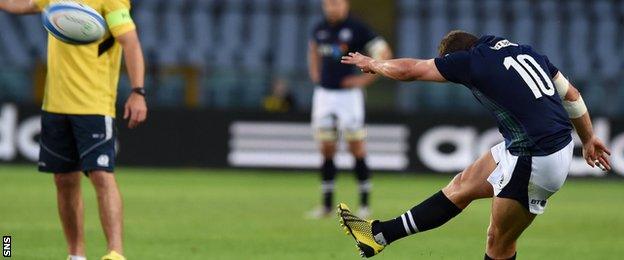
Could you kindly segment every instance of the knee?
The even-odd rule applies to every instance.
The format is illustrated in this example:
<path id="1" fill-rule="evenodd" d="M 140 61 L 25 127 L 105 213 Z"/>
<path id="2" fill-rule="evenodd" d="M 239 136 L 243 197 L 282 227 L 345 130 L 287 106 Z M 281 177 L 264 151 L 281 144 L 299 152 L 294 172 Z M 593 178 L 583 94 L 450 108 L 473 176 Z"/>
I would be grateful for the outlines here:
<path id="1" fill-rule="evenodd" d="M 80 177 L 81 177 L 79 173 L 77 174 L 71 173 L 69 174 L 56 174 L 54 175 L 54 179 L 55 185 L 59 188 L 72 188 L 79 187 L 80 185 Z"/>
<path id="2" fill-rule="evenodd" d="M 466 196 L 465 182 L 462 178 L 462 173 L 458 173 L 460 174 L 455 175 L 449 184 L 445 188 L 445 192 L 447 196 L 458 197 L 462 197 Z"/>
<path id="3" fill-rule="evenodd" d="M 496 239 L 498 236 L 497 231 L 496 233 L 496 228 L 492 226 L 489 226 L 487 232 L 487 246 L 489 249 L 494 248 Z"/>
<path id="4" fill-rule="evenodd" d="M 349 146 L 350 153 L 356 158 L 362 158 L 366 157 L 366 151 L 364 143 L 361 141 L 354 141 L 356 142 L 351 142 Z"/>
<path id="5" fill-rule="evenodd" d="M 443 190 L 443 191 L 448 198 L 459 206 L 459 207 L 464 208 L 470 204 L 470 202 L 476 199 L 474 188 L 472 184 L 464 177 L 465 173 L 463 172 L 456 175 L 453 179 Z"/>
<path id="6" fill-rule="evenodd" d="M 495 259 L 507 259 L 515 254 L 515 241 L 510 241 L 502 234 L 500 229 L 494 226 L 490 225 L 487 232 L 487 252 L 489 256 Z"/>
<path id="7" fill-rule="evenodd" d="M 115 179 L 113 174 L 107 172 L 101 171 L 94 171 L 89 173 L 89 177 L 91 181 L 96 189 L 105 188 L 109 187 L 116 184 Z"/>
<path id="8" fill-rule="evenodd" d="M 326 159 L 331 159 L 335 156 L 336 150 L 336 144 L 334 143 L 325 142 L 321 144 L 321 152 L 325 160 Z"/>

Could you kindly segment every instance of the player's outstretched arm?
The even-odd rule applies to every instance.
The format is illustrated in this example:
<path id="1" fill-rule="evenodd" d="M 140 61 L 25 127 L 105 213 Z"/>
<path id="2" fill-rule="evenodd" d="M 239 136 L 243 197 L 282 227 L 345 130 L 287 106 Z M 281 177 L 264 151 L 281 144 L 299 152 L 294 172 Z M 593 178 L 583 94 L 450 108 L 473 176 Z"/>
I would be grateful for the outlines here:
<path id="1" fill-rule="evenodd" d="M 567 112 L 571 121 L 575 128 L 583 144 L 583 156 L 587 163 L 592 167 L 598 166 L 605 171 L 611 170 L 609 159 L 610 151 L 598 137 L 594 134 L 591 119 L 589 113 L 580 93 L 565 77 L 560 71 L 555 77 L 553 81 L 562 100 L 563 105 Z"/>
<path id="2" fill-rule="evenodd" d="M 132 88 L 144 88 L 145 66 L 144 59 L 141 45 L 136 30 L 132 30 L 115 38 L 121 44 L 124 54 L 124 59 Z M 124 118 L 129 120 L 129 128 L 134 128 L 146 120 L 147 116 L 147 107 L 145 97 L 137 93 L 133 92 L 129 97 L 125 105 L 124 114 Z"/>
<path id="3" fill-rule="evenodd" d="M 381 60 L 376 60 L 357 52 L 355 53 L 350 53 L 346 56 L 342 56 L 342 63 L 354 65 L 361 69 L 364 73 L 378 74 L 382 76 L 396 80 L 405 81 L 426 81 L 445 82 L 446 80 L 440 73 L 437 68 L 433 59 L 425 60 L 401 58 L 403 59 Z"/>
<path id="4" fill-rule="evenodd" d="M 3 10 L 10 13 L 17 14 L 30 14 L 40 12 L 39 8 L 33 0 L 0 0 L 0 10 Z"/>

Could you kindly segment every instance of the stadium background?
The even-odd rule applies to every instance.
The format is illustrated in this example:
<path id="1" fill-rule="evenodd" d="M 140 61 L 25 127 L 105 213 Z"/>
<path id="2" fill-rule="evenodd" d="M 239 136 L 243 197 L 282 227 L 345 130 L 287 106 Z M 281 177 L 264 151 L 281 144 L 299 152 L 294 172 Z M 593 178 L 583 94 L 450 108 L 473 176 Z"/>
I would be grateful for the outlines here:
<path id="1" fill-rule="evenodd" d="M 317 194 L 316 176 L 309 170 L 320 163 L 308 124 L 313 86 L 307 78 L 305 54 L 311 26 L 322 17 L 319 0 L 134 0 L 133 16 L 138 26 L 148 65 L 147 81 L 150 116 L 147 124 L 134 132 L 119 123 L 119 147 L 120 177 L 126 201 L 129 256 L 139 259 L 169 259 L 153 250 L 159 242 L 171 244 L 171 252 L 184 251 L 187 259 L 205 259 L 200 256 L 212 253 L 215 259 L 243 258 L 252 254 L 264 259 L 340 259 L 352 256 L 347 240 L 336 235 L 333 221 L 304 222 L 298 237 L 288 226 L 297 224 L 304 212 L 315 205 Z M 621 178 L 624 174 L 624 101 L 624 0 L 511 0 L 351 0 L 353 12 L 389 40 L 397 56 L 432 57 L 441 38 L 448 30 L 457 28 L 480 34 L 504 35 L 516 42 L 530 44 L 544 53 L 579 87 L 592 113 L 597 133 L 612 148 L 614 172 L 606 178 L 573 179 L 557 198 L 545 220 L 528 233 L 529 258 L 560 257 L 584 259 L 598 251 L 601 259 L 616 259 L 624 247 L 622 217 L 624 204 Z M 492 121 L 464 87 L 419 83 L 398 83 L 382 80 L 367 89 L 367 108 L 370 127 L 370 163 L 379 173 L 373 202 L 380 217 L 389 217 L 425 197 L 500 138 Z M 46 254 L 64 252 L 54 208 L 52 183 L 36 174 L 34 167 L 38 151 L 38 111 L 44 87 L 46 34 L 37 15 L 20 17 L 0 13 L 0 194 L 5 202 L 0 207 L 0 232 L 11 234 L 21 243 L 23 259 L 47 259 Z M 416 256 L 434 259 L 458 259 L 465 248 L 470 259 L 482 256 L 482 238 L 486 223 L 487 202 L 480 202 L 450 227 L 415 242 L 398 243 L 398 253 L 387 253 L 388 259 Z M 588 168 L 577 155 L 571 175 L 601 177 L 606 175 Z M 238 203 L 259 214 L 248 226 L 225 215 L 240 216 L 250 213 L 234 206 Z M 278 111 L 270 106 L 268 97 L 291 100 L 292 107 Z M 344 199 L 354 201 L 354 184 L 347 181 L 339 190 Z M 89 242 L 92 251 L 98 235 L 93 207 L 89 232 L 97 237 Z M 121 76 L 120 103 L 130 92 L 126 76 Z M 337 161 L 342 168 L 348 168 L 352 162 L 343 150 Z M 179 217 L 175 212 L 182 212 L 186 223 L 164 227 Z M 263 206 L 266 198 L 278 210 L 271 212 Z M 269 220 L 294 217 L 277 226 Z M 267 240 L 246 234 L 247 230 L 266 236 Z M 162 220 L 146 217 L 143 213 L 162 215 Z M 279 244 L 274 254 L 264 249 Z M 151 201 L 163 201 L 163 205 L 150 207 Z M 214 234 L 205 236 L 194 233 L 198 230 Z M 241 242 L 250 246 L 237 252 Z M 448 237 L 457 229 L 462 236 Z M 450 250 L 447 245 L 462 245 Z M 233 229 L 214 228 L 231 225 Z"/>

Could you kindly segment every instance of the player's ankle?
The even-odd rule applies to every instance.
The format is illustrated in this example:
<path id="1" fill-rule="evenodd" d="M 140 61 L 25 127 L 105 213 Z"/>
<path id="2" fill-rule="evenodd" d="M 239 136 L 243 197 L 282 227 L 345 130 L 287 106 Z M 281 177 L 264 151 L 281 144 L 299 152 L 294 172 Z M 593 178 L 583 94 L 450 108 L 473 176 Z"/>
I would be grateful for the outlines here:
<path id="1" fill-rule="evenodd" d="M 390 242 L 387 240 L 385 235 L 384 235 L 381 223 L 379 220 L 374 220 L 371 225 L 371 230 L 374 238 L 377 243 L 384 246 L 388 245 Z"/>

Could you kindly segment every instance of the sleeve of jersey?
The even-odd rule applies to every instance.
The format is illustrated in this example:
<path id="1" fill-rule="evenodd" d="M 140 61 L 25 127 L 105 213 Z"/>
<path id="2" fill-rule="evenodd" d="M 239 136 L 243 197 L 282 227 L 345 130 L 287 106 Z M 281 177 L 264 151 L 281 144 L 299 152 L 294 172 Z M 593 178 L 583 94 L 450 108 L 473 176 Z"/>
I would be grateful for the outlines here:
<path id="1" fill-rule="evenodd" d="M 451 82 L 465 85 L 469 83 L 470 79 L 470 57 L 468 52 L 458 52 L 449 54 L 441 58 L 436 58 L 434 61 L 436 66 L 438 70 L 445 79 Z"/>
<path id="2" fill-rule="evenodd" d="M 318 42 L 317 35 L 320 27 L 321 26 L 317 24 L 316 27 L 315 25 L 309 35 L 309 40 L 316 43 Z"/>
<path id="3" fill-rule="evenodd" d="M 107 24 L 112 35 L 116 37 L 124 34 L 128 32 L 136 29 L 136 27 L 131 16 L 130 11 L 130 4 L 129 0 L 106 0 L 104 6 L 104 14 Z"/>
<path id="4" fill-rule="evenodd" d="M 49 6 L 49 0 L 35 0 L 34 2 L 38 9 L 38 10 L 42 10 L 47 7 L 48 4 Z"/>
<path id="5" fill-rule="evenodd" d="M 358 49 L 365 51 L 366 46 L 374 40 L 378 38 L 379 36 L 376 32 L 366 25 L 362 24 L 358 30 L 360 31 L 355 33 L 360 37 L 359 41 L 360 45 Z"/>
<path id="6" fill-rule="evenodd" d="M 554 78 L 557 74 L 559 71 L 560 70 L 549 61 L 548 57 L 544 56 L 551 78 Z"/>

